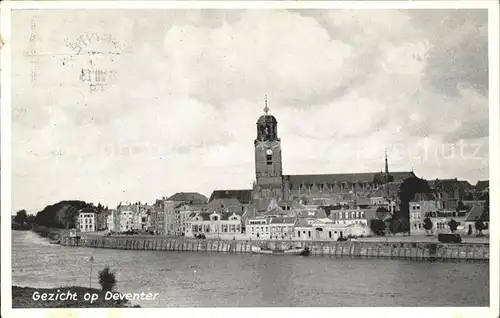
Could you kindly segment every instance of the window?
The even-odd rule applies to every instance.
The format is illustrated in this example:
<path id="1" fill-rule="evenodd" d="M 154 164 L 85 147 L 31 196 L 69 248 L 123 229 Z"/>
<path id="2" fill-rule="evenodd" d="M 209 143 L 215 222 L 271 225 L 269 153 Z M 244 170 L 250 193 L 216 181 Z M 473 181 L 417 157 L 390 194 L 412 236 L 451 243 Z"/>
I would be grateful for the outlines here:
<path id="1" fill-rule="evenodd" d="M 332 234 L 330 230 L 329 233 L 329 238 L 332 238 Z"/>
<path id="2" fill-rule="evenodd" d="M 308 237 L 311 238 L 311 231 L 308 231 Z"/>
<path id="3" fill-rule="evenodd" d="M 300 239 L 300 231 L 297 232 L 298 235 L 297 235 Z"/>

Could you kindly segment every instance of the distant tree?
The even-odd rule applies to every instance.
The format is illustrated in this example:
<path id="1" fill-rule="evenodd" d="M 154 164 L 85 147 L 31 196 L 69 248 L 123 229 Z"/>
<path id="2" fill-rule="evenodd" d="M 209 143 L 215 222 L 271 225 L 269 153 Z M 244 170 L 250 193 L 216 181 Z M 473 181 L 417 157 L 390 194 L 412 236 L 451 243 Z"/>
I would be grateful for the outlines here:
<path id="1" fill-rule="evenodd" d="M 383 236 L 386 228 L 386 225 L 384 221 L 377 219 L 371 219 L 369 223 L 370 228 L 372 232 L 376 235 Z"/>
<path id="2" fill-rule="evenodd" d="M 33 224 L 35 219 L 35 216 L 33 215 L 28 215 L 27 219 L 27 223 L 29 224 Z"/>
<path id="3" fill-rule="evenodd" d="M 113 291 L 115 287 L 117 282 L 116 279 L 116 273 L 111 271 L 108 265 L 106 265 L 103 270 L 99 272 L 98 276 L 99 280 L 99 284 L 100 284 L 103 291 Z"/>
<path id="4" fill-rule="evenodd" d="M 489 193 L 486 193 L 485 198 L 485 202 L 483 206 L 484 210 L 485 211 L 481 214 L 480 218 L 483 222 L 485 221 L 489 221 L 490 204 L 489 199 Z"/>
<path id="5" fill-rule="evenodd" d="M 377 212 L 389 212 L 389 211 L 386 207 L 382 206 L 380 207 L 378 207 L 376 211 Z"/>
<path id="6" fill-rule="evenodd" d="M 459 200 L 457 205 L 456 212 L 460 211 L 467 210 L 467 206 L 463 204 L 465 203 L 462 202 L 462 200 Z"/>
<path id="7" fill-rule="evenodd" d="M 392 216 L 382 221 L 385 223 L 386 229 L 387 230 L 391 232 L 392 233 L 393 220 Z"/>
<path id="8" fill-rule="evenodd" d="M 423 226 L 426 231 L 426 235 L 432 235 L 433 224 L 430 218 L 428 217 L 427 216 L 424 220 L 424 222 Z"/>
<path id="9" fill-rule="evenodd" d="M 482 232 L 485 228 L 484 222 L 480 219 L 478 219 L 477 221 L 476 219 L 474 226 L 475 224 L 475 228 L 478 233 L 479 231 L 479 235 L 480 235 L 484 234 Z"/>
<path id="10" fill-rule="evenodd" d="M 24 209 L 17 212 L 15 218 L 14 216 L 14 221 L 19 224 L 22 225 L 23 225 L 28 222 L 28 218 L 26 210 L 25 211 Z"/>
<path id="11" fill-rule="evenodd" d="M 393 228 L 394 233 L 403 232 L 410 232 L 409 219 L 409 204 L 415 197 L 417 193 L 430 193 L 432 192 L 427 181 L 413 176 L 406 179 L 401 183 L 398 194 L 400 200 L 399 211 L 396 219 L 400 220 L 405 218 L 406 222 L 400 223 L 394 221 Z"/>
<path id="12" fill-rule="evenodd" d="M 458 222 L 453 219 L 451 219 L 448 223 L 448 225 L 450 229 L 450 230 L 453 234 L 456 230 L 459 224 Z"/>
<path id="13" fill-rule="evenodd" d="M 399 220 L 399 227 L 398 232 L 401 232 L 407 235 L 410 235 L 410 224 L 409 220 L 403 217 L 402 216 Z"/>

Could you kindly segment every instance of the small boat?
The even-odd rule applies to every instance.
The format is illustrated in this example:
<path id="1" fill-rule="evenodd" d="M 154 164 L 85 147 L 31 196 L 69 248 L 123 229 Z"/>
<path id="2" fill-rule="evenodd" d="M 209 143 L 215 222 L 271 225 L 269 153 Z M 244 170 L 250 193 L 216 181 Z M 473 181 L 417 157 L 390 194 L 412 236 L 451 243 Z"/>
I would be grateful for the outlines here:
<path id="1" fill-rule="evenodd" d="M 303 247 L 305 248 L 298 247 L 294 249 L 280 250 L 275 250 L 267 249 L 256 246 L 252 246 L 252 253 L 260 254 L 279 255 L 292 255 L 307 256 L 311 253 L 308 247 Z"/>

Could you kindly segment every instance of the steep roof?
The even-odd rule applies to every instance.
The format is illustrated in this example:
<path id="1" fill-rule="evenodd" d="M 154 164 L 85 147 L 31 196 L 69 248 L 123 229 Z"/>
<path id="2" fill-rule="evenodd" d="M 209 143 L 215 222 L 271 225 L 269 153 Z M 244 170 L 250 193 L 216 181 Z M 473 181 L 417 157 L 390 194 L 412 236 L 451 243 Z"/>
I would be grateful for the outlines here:
<path id="1" fill-rule="evenodd" d="M 202 204 L 206 204 L 208 200 L 207 197 L 199 193 L 195 192 L 180 192 L 175 194 L 168 198 L 168 201 L 185 202 L 189 203 Z"/>
<path id="2" fill-rule="evenodd" d="M 383 197 L 385 198 L 398 195 L 402 182 L 403 181 L 392 181 L 394 182 L 387 183 L 382 185 L 374 191 L 371 193 L 371 197 Z"/>
<path id="3" fill-rule="evenodd" d="M 261 215 L 265 216 L 280 215 L 286 215 L 287 213 L 282 209 L 278 206 L 279 207 L 275 207 L 260 214 Z"/>
<path id="4" fill-rule="evenodd" d="M 245 189 L 233 190 L 227 189 L 225 190 L 214 190 L 211 195 L 209 201 L 210 202 L 211 202 L 216 199 L 228 199 L 232 198 L 236 199 L 243 204 L 250 204 L 252 200 L 252 190 L 250 189 Z"/>
<path id="5" fill-rule="evenodd" d="M 474 222 L 480 218 L 484 211 L 484 208 L 481 206 L 473 206 L 470 210 L 465 220 L 465 222 Z"/>
<path id="6" fill-rule="evenodd" d="M 356 201 L 356 205 L 360 206 L 363 205 L 371 205 L 371 200 L 367 198 L 358 198 Z"/>
<path id="7" fill-rule="evenodd" d="M 311 227 L 311 226 L 306 219 L 302 219 L 300 218 L 296 220 L 295 227 Z"/>
<path id="8" fill-rule="evenodd" d="M 243 215 L 245 211 L 245 206 L 240 203 L 235 199 L 220 199 L 212 201 L 209 205 L 207 209 L 211 212 L 224 213 L 231 213 L 229 214 L 235 213 L 239 215 Z"/>
<path id="9" fill-rule="evenodd" d="M 475 189 L 478 191 L 482 191 L 487 189 L 488 187 L 489 189 L 489 180 L 486 180 L 482 181 L 478 181 L 475 186 Z"/>
<path id="10" fill-rule="evenodd" d="M 316 218 L 314 219 L 322 218 L 326 218 L 327 216 L 325 210 L 321 208 L 315 209 L 306 208 L 304 209 L 299 209 L 295 211 L 297 217 L 306 218 Z"/>
<path id="11" fill-rule="evenodd" d="M 210 208 L 222 208 L 231 207 L 235 206 L 240 207 L 242 206 L 241 202 L 235 198 L 219 198 L 221 199 L 217 199 L 211 200 L 207 207 Z"/>
<path id="12" fill-rule="evenodd" d="M 458 183 L 460 187 L 464 190 L 470 190 L 474 189 L 474 186 L 469 183 L 468 181 L 464 180 L 458 180 Z"/>
<path id="13" fill-rule="evenodd" d="M 309 184 L 332 183 L 339 183 L 346 182 L 350 183 L 359 182 L 373 182 L 374 178 L 380 172 L 369 172 L 367 173 L 355 173 L 333 174 L 327 174 L 295 175 L 288 175 L 289 182 L 293 184 Z M 404 172 L 391 172 L 390 175 L 394 177 L 394 181 L 401 180 L 414 176 L 414 173 L 410 171 Z"/>
<path id="14" fill-rule="evenodd" d="M 264 199 L 254 200 L 253 205 L 257 212 L 267 211 L 273 199 L 265 198 L 267 199 Z"/>
<path id="15" fill-rule="evenodd" d="M 97 213 L 97 209 L 96 209 L 92 207 L 86 207 L 88 208 L 83 208 L 78 211 L 80 213 Z"/>
<path id="16" fill-rule="evenodd" d="M 334 198 L 312 198 L 309 203 L 310 205 L 325 206 L 332 205 L 336 204 L 338 200 L 337 200 Z M 340 196 L 336 196 L 337 198 Z"/>
<path id="17" fill-rule="evenodd" d="M 294 224 L 296 220 L 295 218 L 291 217 L 280 217 L 276 218 L 273 218 L 270 223 L 273 224 Z"/>

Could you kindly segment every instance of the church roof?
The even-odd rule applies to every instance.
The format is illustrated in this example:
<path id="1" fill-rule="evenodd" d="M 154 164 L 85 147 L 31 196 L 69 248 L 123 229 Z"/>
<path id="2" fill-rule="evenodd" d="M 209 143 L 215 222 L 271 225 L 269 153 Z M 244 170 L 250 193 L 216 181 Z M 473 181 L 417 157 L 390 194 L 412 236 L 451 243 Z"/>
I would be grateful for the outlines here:
<path id="1" fill-rule="evenodd" d="M 257 124 L 268 123 L 272 123 L 276 124 L 277 122 L 276 118 L 272 115 L 267 114 L 260 116 L 257 122 Z"/>
<path id="2" fill-rule="evenodd" d="M 209 201 L 210 202 L 211 202 L 216 199 L 227 199 L 232 198 L 236 199 L 242 204 L 248 204 L 251 202 L 252 198 L 252 190 L 246 189 L 241 189 L 237 190 L 214 190 L 211 195 Z"/>
<path id="3" fill-rule="evenodd" d="M 288 176 L 290 183 L 307 184 L 334 183 L 339 183 L 346 182 L 350 183 L 359 182 L 373 182 L 374 178 L 379 172 L 369 172 L 367 173 L 355 173 L 333 174 L 326 174 L 304 175 L 290 175 Z M 394 177 L 394 181 L 401 180 L 414 176 L 413 172 L 410 171 L 406 172 L 394 172 L 389 174 Z"/>

